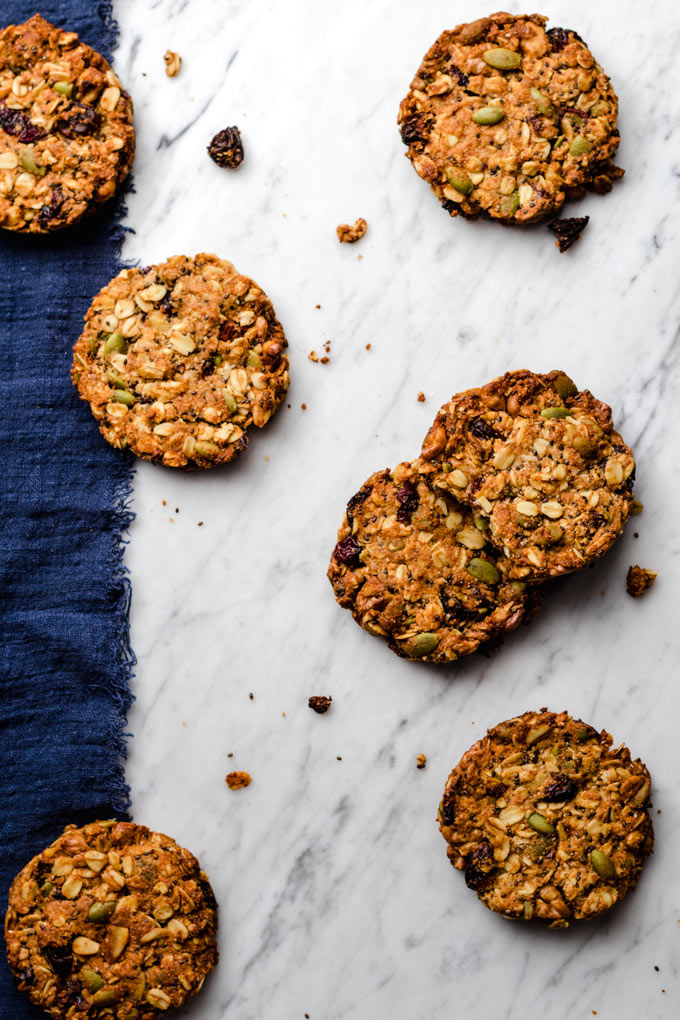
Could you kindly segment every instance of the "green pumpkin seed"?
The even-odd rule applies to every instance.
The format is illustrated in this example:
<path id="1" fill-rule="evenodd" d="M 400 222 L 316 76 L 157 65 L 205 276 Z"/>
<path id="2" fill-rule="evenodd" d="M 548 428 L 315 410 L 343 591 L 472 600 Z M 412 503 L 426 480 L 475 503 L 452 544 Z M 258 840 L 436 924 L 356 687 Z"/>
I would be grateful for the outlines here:
<path id="1" fill-rule="evenodd" d="M 217 366 L 221 365 L 223 359 L 222 355 L 219 354 L 215 356 L 214 361 L 214 365 Z"/>
<path id="2" fill-rule="evenodd" d="M 418 657 L 422 657 L 434 651 L 440 642 L 439 636 L 433 633 L 427 632 L 423 632 L 408 641 L 405 645 L 405 649 L 409 656 Z"/>
<path id="3" fill-rule="evenodd" d="M 27 172 L 40 177 L 45 175 L 47 169 L 43 166 L 40 166 L 36 161 L 34 155 L 31 150 L 25 150 L 21 155 L 20 159 L 22 166 Z"/>
<path id="4" fill-rule="evenodd" d="M 473 518 L 473 522 L 475 526 L 479 531 L 483 531 L 487 529 L 489 523 L 488 519 L 480 514 L 473 510 L 472 513 Z"/>
<path id="5" fill-rule="evenodd" d="M 502 70 L 512 70 L 517 68 L 521 65 L 522 61 L 521 55 L 514 51 L 503 48 L 495 48 L 485 52 L 482 56 L 484 61 L 490 66 Z"/>
<path id="6" fill-rule="evenodd" d="M 590 142 L 584 137 L 579 135 L 575 137 L 570 146 L 570 154 L 578 157 L 584 155 L 590 151 Z"/>
<path id="7" fill-rule="evenodd" d="M 612 880 L 616 878 L 616 870 L 610 858 L 602 850 L 593 850 L 590 855 L 590 861 L 592 866 L 599 876 L 606 880 Z"/>
<path id="8" fill-rule="evenodd" d="M 56 82 L 53 87 L 59 93 L 67 97 L 67 98 L 71 98 L 73 90 L 73 84 L 66 82 Z"/>
<path id="9" fill-rule="evenodd" d="M 530 845 L 528 851 L 530 858 L 539 864 L 544 858 L 553 845 L 553 841 L 548 835 L 540 835 L 538 839 Z"/>
<path id="10" fill-rule="evenodd" d="M 526 589 L 527 585 L 526 582 L 517 581 L 513 581 L 509 584 L 511 588 L 519 593 L 523 593 Z"/>
<path id="11" fill-rule="evenodd" d="M 528 817 L 528 823 L 535 831 L 540 833 L 543 835 L 552 835 L 555 830 L 554 826 L 539 813 L 535 812 Z"/>
<path id="12" fill-rule="evenodd" d="M 146 975 L 142 973 L 132 993 L 132 997 L 134 1001 L 139 1001 L 143 996 L 147 986 L 147 981 L 145 976 Z"/>
<path id="13" fill-rule="evenodd" d="M 469 574 L 479 581 L 489 584 L 496 584 L 500 579 L 500 573 L 496 567 L 489 561 L 478 557 L 471 559 L 466 568 Z"/>
<path id="14" fill-rule="evenodd" d="M 531 97 L 537 109 L 541 114 L 548 115 L 553 111 L 553 107 L 550 101 L 537 89 L 532 87 L 530 91 Z"/>
<path id="15" fill-rule="evenodd" d="M 92 1001 L 94 1005 L 101 1006 L 105 1006 L 112 1005 L 119 1000 L 121 993 L 117 988 L 103 988 L 93 994 Z"/>
<path id="16" fill-rule="evenodd" d="M 504 110 L 498 106 L 488 106 L 479 109 L 473 113 L 473 119 L 477 124 L 484 125 L 494 125 L 499 123 L 505 116 Z"/>
<path id="17" fill-rule="evenodd" d="M 514 216 L 520 206 L 519 191 L 515 191 L 510 195 L 502 197 L 500 206 L 502 214 L 506 217 L 510 218 Z"/>
<path id="18" fill-rule="evenodd" d="M 249 367 L 257 368 L 261 367 L 262 363 L 260 357 L 255 351 L 251 350 L 248 354 L 247 359 L 247 363 Z"/>
<path id="19" fill-rule="evenodd" d="M 574 739 L 579 743 L 583 743 L 588 739 L 589 733 L 588 729 L 584 727 L 580 727 L 574 734 Z"/>
<path id="20" fill-rule="evenodd" d="M 449 183 L 454 189 L 464 195 L 469 195 L 472 191 L 474 186 L 472 181 L 465 172 L 455 167 L 447 167 L 445 172 Z"/>
<path id="21" fill-rule="evenodd" d="M 534 913 L 534 906 L 533 902 L 529 901 L 524 901 L 523 906 L 523 916 L 525 920 L 530 920 Z"/>
<path id="22" fill-rule="evenodd" d="M 94 355 L 98 348 L 100 342 L 101 336 L 96 336 L 91 338 L 89 345 L 89 351 L 90 355 Z"/>
<path id="23" fill-rule="evenodd" d="M 104 982 L 103 978 L 95 971 L 90 968 L 83 968 L 80 975 L 84 985 L 90 992 L 95 993 L 103 986 Z"/>
<path id="24" fill-rule="evenodd" d="M 106 375 L 110 382 L 118 389 L 128 390 L 127 383 L 122 377 L 112 370 L 107 370 Z"/>
<path id="25" fill-rule="evenodd" d="M 136 402 L 136 398 L 133 393 L 126 390 L 116 390 L 112 397 L 113 400 L 124 404 L 128 406 L 133 406 Z"/>
<path id="26" fill-rule="evenodd" d="M 564 373 L 556 378 L 553 383 L 554 388 L 563 400 L 570 396 L 575 395 L 578 391 L 576 386 L 572 379 Z"/>
<path id="27" fill-rule="evenodd" d="M 571 415 L 572 411 L 566 408 L 560 407 L 547 407 L 540 412 L 540 416 L 546 419 L 559 418 L 557 419 L 565 418 Z"/>
<path id="28" fill-rule="evenodd" d="M 49 896 L 54 888 L 54 884 L 48 880 L 40 887 L 40 892 L 45 896 Z"/>
<path id="29" fill-rule="evenodd" d="M 104 356 L 116 351 L 124 353 L 127 351 L 127 344 L 122 334 L 116 331 L 109 336 L 105 343 L 104 350 Z"/>
<path id="30" fill-rule="evenodd" d="M 115 909 L 115 901 L 108 901 L 106 902 L 96 902 L 91 905 L 88 911 L 88 920 L 93 923 L 102 923 L 107 921 L 111 916 Z"/>
<path id="31" fill-rule="evenodd" d="M 237 409 L 237 403 L 233 395 L 225 388 L 224 388 L 222 392 L 226 405 L 230 412 L 235 412 Z"/>

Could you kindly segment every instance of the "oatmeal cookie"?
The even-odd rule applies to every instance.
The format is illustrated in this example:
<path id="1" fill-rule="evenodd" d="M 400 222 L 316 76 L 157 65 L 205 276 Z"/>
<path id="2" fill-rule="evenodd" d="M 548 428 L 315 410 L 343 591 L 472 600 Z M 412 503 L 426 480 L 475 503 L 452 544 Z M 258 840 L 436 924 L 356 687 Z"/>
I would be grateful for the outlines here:
<path id="1" fill-rule="evenodd" d="M 208 880 L 195 857 L 169 837 L 133 823 L 113 821 L 94 822 L 81 828 L 70 825 L 52 845 L 31 860 L 15 879 L 10 889 L 5 935 L 10 966 L 20 989 L 56 1020 L 87 1020 L 105 1015 L 116 1020 L 155 1020 L 169 1008 L 180 1006 L 198 991 L 217 961 L 217 905 Z"/>
<path id="2" fill-rule="evenodd" d="M 487 541 L 485 522 L 450 496 L 432 486 L 429 465 L 402 463 L 393 470 L 375 473 L 349 502 L 327 573 L 340 606 L 350 609 L 356 621 L 370 633 L 387 638 L 393 650 L 404 657 L 439 663 L 451 662 L 517 626 L 533 604 L 536 594 L 523 582 L 509 581 L 505 575 L 503 559 Z"/>
<path id="3" fill-rule="evenodd" d="M 441 408 L 423 444 L 421 456 L 434 467 L 434 483 L 489 520 L 488 538 L 504 554 L 507 573 L 509 577 L 542 580 L 576 570 L 604 554 L 621 534 L 633 501 L 634 461 L 632 452 L 612 426 L 611 409 L 586 390 L 579 392 L 570 378 L 558 370 L 542 375 L 523 370 L 510 372 L 484 386 L 457 394 Z"/>
<path id="4" fill-rule="evenodd" d="M 71 375 L 82 399 L 87 400 L 104 436 L 115 448 L 129 447 L 136 455 L 172 467 L 211 467 L 233 460 L 247 445 L 246 428 L 264 426 L 281 402 L 288 387 L 287 341 L 268 298 L 252 280 L 239 274 L 231 264 L 207 253 L 193 257 L 175 256 L 159 266 L 124 270 L 98 293 L 86 315 L 84 331 L 75 345 Z"/>
<path id="5" fill-rule="evenodd" d="M 135 150 L 132 102 L 109 63 L 72 33 L 55 27 L 37 14 L 20 26 L 11 25 L 0 31 L 0 227 L 18 232 L 45 233 L 73 225 L 85 214 L 111 198 L 130 170 Z"/>
<path id="6" fill-rule="evenodd" d="M 624 172 L 610 163 L 619 143 L 617 125 L 617 98 L 606 75 L 576 32 L 556 28 L 545 31 L 546 19 L 539 15 L 517 16 L 499 13 L 442 33 L 426 55 L 400 108 L 398 120 L 408 157 L 450 214 L 474 218 L 481 214 L 505 222 L 528 224 L 558 213 L 566 199 L 581 197 L 587 187 L 604 194 Z"/>
<path id="7" fill-rule="evenodd" d="M 565 712 L 555 714 L 543 709 L 501 723 L 468 750 L 449 776 L 439 810 L 439 824 L 452 866 L 465 871 L 466 882 L 486 906 L 508 918 L 545 920 L 552 927 L 566 927 L 571 920 L 594 918 L 622 899 L 636 884 L 653 843 L 652 823 L 647 810 L 651 783 L 648 769 L 622 745 L 612 750 L 612 737 L 568 716 Z"/>

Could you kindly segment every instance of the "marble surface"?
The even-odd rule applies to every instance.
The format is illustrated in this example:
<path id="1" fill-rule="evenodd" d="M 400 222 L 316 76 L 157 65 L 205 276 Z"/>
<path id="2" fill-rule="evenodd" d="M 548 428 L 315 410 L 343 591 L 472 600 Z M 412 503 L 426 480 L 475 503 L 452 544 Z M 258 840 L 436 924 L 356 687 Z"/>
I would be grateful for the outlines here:
<path id="1" fill-rule="evenodd" d="M 680 481 L 677 452 L 679 186 L 676 5 L 659 0 L 640 17 L 631 3 L 543 0 L 542 12 L 582 33 L 608 71 L 621 100 L 623 183 L 607 198 L 590 196 L 570 209 L 592 220 L 578 247 L 561 257 L 544 227 L 519 233 L 488 224 L 451 221 L 407 163 L 395 124 L 398 105 L 425 50 L 444 27 L 488 13 L 485 3 L 274 0 L 117 0 L 121 39 L 115 64 L 135 99 L 138 146 L 124 255 L 144 263 L 205 249 L 226 256 L 268 290 L 290 340 L 292 384 L 288 402 L 235 466 L 215 473 L 185 475 L 140 463 L 134 483 L 136 514 L 126 556 L 133 580 L 132 640 L 138 659 L 128 768 L 136 819 L 173 834 L 201 857 L 221 905 L 221 965 L 186 1015 L 203 1020 L 386 1020 L 565 1018 L 666 1018 L 678 1014 L 680 770 L 677 735 L 680 689 L 676 681 Z M 447 669 L 402 662 L 336 605 L 324 573 L 345 502 L 371 472 L 415 455 L 437 408 L 451 393 L 517 367 L 562 368 L 614 407 L 615 420 L 639 458 L 637 494 L 646 507 L 604 562 L 557 585 L 539 617 L 490 658 L 475 656 Z M 565 932 L 519 927 L 486 912 L 449 864 L 434 818 L 446 775 L 462 753 L 491 724 L 541 704 L 578 715 L 629 744 L 653 771 L 656 849 L 637 890 L 610 918 Z M 247 158 L 237 173 L 220 170 L 204 154 L 211 135 L 229 123 L 241 126 Z M 639 602 L 625 595 L 625 572 L 632 562 L 660 570 L 658 584 Z M 334 226 L 360 216 L 368 220 L 367 236 L 356 246 L 338 245 Z M 248 789 L 230 793 L 223 780 L 230 769 L 248 769 L 254 780 Z M 182 73 L 171 81 L 164 74 L 163 53 L 169 46 L 183 56 Z M 333 710 L 321 718 L 306 707 L 309 694 L 333 694 Z M 324 367 L 306 357 L 330 340 L 332 361 Z M 427 754 L 427 769 L 415 769 L 419 752 Z"/>

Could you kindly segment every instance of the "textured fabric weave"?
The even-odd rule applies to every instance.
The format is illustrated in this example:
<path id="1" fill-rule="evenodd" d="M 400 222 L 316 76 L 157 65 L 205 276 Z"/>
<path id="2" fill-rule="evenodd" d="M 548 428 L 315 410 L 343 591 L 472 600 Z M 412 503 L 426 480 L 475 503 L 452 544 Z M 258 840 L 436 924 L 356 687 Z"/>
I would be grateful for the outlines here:
<path id="1" fill-rule="evenodd" d="M 128 504 L 133 458 L 111 449 L 101 437 L 87 405 L 80 400 L 69 378 L 71 351 L 92 296 L 118 271 L 122 229 L 116 224 L 123 210 L 120 198 L 78 227 L 46 238 L 19 237 L 0 230 L 0 404 L 1 410 L 0 465 L 3 502 L 0 535 L 2 634 L 0 653 L 0 900 L 3 917 L 11 878 L 30 859 L 61 832 L 65 824 L 115 815 L 125 817 L 129 803 L 123 768 L 125 715 L 131 700 L 128 683 L 133 662 L 128 642 L 129 585 L 122 564 L 122 533 L 131 520 Z M 41 0 L 40 11 L 48 20 L 78 32 L 84 40 L 109 59 L 116 39 L 110 5 L 86 0 Z M 30 1020 L 42 1015 L 15 988 L 7 965 L 0 959 L 0 1017 L 4 1020 Z M 1 24 L 22 23 L 36 11 L 35 3 L 1 0 Z"/>

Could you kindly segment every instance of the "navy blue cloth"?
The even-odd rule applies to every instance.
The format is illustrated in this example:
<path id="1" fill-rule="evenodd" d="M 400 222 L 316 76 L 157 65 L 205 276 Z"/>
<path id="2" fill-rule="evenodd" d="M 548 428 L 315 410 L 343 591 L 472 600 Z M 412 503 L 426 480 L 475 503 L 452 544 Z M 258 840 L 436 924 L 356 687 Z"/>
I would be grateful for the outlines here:
<path id="1" fill-rule="evenodd" d="M 30 858 L 53 840 L 68 822 L 82 823 L 97 817 L 125 816 L 130 802 L 123 769 L 125 717 L 131 700 L 128 682 L 134 660 L 128 643 L 129 584 L 122 563 L 123 532 L 132 518 L 128 506 L 133 458 L 109 447 L 69 379 L 72 348 L 93 295 L 120 269 L 122 199 L 117 199 L 78 227 L 44 238 L 21 237 L 0 230 L 0 466 L 3 502 L 0 530 L 1 609 L 0 678 L 0 912 L 4 917 L 10 880 Z M 78 32 L 82 39 L 109 58 L 116 41 L 110 5 L 83 0 L 1 0 L 2 24 L 22 23 L 38 9 L 48 20 Z M 0 959 L 0 1017 L 4 1020 L 30 1020 L 43 1016 L 16 989 L 4 960 Z"/>

